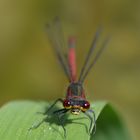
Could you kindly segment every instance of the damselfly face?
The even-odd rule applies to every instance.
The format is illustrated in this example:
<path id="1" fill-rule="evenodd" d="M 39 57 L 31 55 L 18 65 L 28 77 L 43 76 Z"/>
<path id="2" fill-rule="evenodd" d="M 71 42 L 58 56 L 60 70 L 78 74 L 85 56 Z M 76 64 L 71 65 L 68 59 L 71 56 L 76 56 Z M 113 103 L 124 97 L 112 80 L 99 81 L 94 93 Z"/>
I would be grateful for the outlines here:
<path id="1" fill-rule="evenodd" d="M 64 100 L 63 104 L 64 108 L 71 110 L 71 113 L 75 115 L 78 115 L 81 111 L 84 112 L 90 108 L 90 105 L 88 101 L 84 100 L 80 100 L 77 98 L 74 99 L 73 97 L 73 99 L 69 99 L 68 101 L 68 99 Z"/>

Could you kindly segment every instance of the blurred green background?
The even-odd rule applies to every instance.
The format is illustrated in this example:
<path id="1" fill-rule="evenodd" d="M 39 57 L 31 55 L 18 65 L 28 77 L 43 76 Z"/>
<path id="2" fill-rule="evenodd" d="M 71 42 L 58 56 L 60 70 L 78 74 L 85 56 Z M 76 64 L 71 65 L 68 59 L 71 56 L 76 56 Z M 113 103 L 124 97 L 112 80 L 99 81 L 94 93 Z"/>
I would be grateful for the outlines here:
<path id="1" fill-rule="evenodd" d="M 60 97 L 64 97 L 68 83 L 66 78 L 54 54 L 46 35 L 45 24 L 50 21 L 57 15 L 61 18 L 66 39 L 70 35 L 74 35 L 77 39 L 77 56 L 78 70 L 79 72 L 89 47 L 93 38 L 93 36 L 99 25 L 103 25 L 103 34 L 100 40 L 103 40 L 106 36 L 111 34 L 111 40 L 107 48 L 94 68 L 90 73 L 85 82 L 85 87 L 87 96 L 94 100 L 108 100 L 114 104 L 122 114 L 123 117 L 134 138 L 138 140 L 140 137 L 139 129 L 140 131 L 140 93 L 139 95 L 140 87 L 139 85 L 140 81 L 140 7 L 140 0 L 117 0 L 113 1 L 111 0 L 105 1 L 97 0 L 99 1 L 87 0 L 37 0 L 0 0 L 0 103 L 1 105 L 9 101 L 19 99 L 54 100 Z"/>

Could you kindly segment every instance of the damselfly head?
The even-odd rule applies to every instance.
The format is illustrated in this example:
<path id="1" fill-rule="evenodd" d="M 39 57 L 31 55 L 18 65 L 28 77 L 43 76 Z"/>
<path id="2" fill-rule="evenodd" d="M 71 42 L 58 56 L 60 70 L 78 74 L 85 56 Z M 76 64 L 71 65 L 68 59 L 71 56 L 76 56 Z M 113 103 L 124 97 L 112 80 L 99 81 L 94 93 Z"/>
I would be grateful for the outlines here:
<path id="1" fill-rule="evenodd" d="M 72 111 L 70 112 L 75 115 L 78 115 L 81 111 L 84 112 L 90 108 L 90 103 L 87 101 L 83 99 L 80 100 L 78 96 L 76 97 L 74 97 L 70 99 L 65 99 L 63 102 L 64 109 L 65 108 Z"/>

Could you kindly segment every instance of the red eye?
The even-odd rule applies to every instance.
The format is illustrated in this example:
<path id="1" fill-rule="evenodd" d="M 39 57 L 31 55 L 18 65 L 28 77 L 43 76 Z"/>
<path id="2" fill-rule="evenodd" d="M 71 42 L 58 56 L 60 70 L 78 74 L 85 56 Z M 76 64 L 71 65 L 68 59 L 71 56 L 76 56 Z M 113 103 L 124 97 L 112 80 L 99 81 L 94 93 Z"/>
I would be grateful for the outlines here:
<path id="1" fill-rule="evenodd" d="M 63 101 L 63 106 L 66 108 L 71 108 L 71 104 L 69 100 L 68 101 L 67 99 Z"/>
<path id="2" fill-rule="evenodd" d="M 84 110 L 85 109 L 89 109 L 90 107 L 90 103 L 87 101 L 85 101 L 83 105 Z"/>

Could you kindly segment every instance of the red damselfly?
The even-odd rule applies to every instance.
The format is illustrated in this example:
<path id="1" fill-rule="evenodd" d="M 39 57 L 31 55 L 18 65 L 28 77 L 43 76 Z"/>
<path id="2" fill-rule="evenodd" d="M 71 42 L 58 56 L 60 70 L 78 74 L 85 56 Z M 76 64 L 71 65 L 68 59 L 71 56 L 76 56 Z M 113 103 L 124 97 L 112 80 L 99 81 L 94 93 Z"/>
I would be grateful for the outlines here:
<path id="1" fill-rule="evenodd" d="M 60 99 L 62 98 L 57 99 L 43 114 L 46 115 L 49 113 L 56 104 L 56 103 L 61 102 L 63 106 L 63 108 L 55 111 L 52 113 L 55 114 L 58 118 L 59 122 L 62 126 L 64 131 L 64 135 L 66 136 L 66 130 L 63 123 L 62 118 L 65 114 L 65 113 L 70 112 L 75 115 L 78 115 L 79 113 L 83 113 L 90 119 L 90 123 L 89 132 L 91 134 L 95 133 L 96 129 L 96 115 L 94 111 L 95 110 L 90 109 L 90 104 L 88 100 L 86 98 L 83 86 L 84 81 L 92 67 L 93 67 L 99 57 L 103 51 L 109 39 L 105 39 L 101 47 L 95 56 L 93 60 L 92 59 L 90 64 L 89 61 L 90 60 L 98 41 L 101 30 L 100 28 L 96 33 L 90 48 L 87 54 L 84 64 L 82 68 L 78 79 L 77 80 L 76 65 L 75 42 L 75 38 L 71 36 L 68 40 L 68 47 L 67 52 L 64 52 L 64 48 L 65 46 L 61 24 L 59 18 L 55 18 L 55 20 L 51 23 L 53 24 L 47 24 L 46 27 L 48 35 L 49 38 L 51 42 L 57 57 L 67 77 L 69 82 L 69 86 L 68 86 L 66 95 L 65 99 Z M 44 120 L 39 124 L 40 125 Z M 47 116 L 45 119 L 46 120 Z"/>

